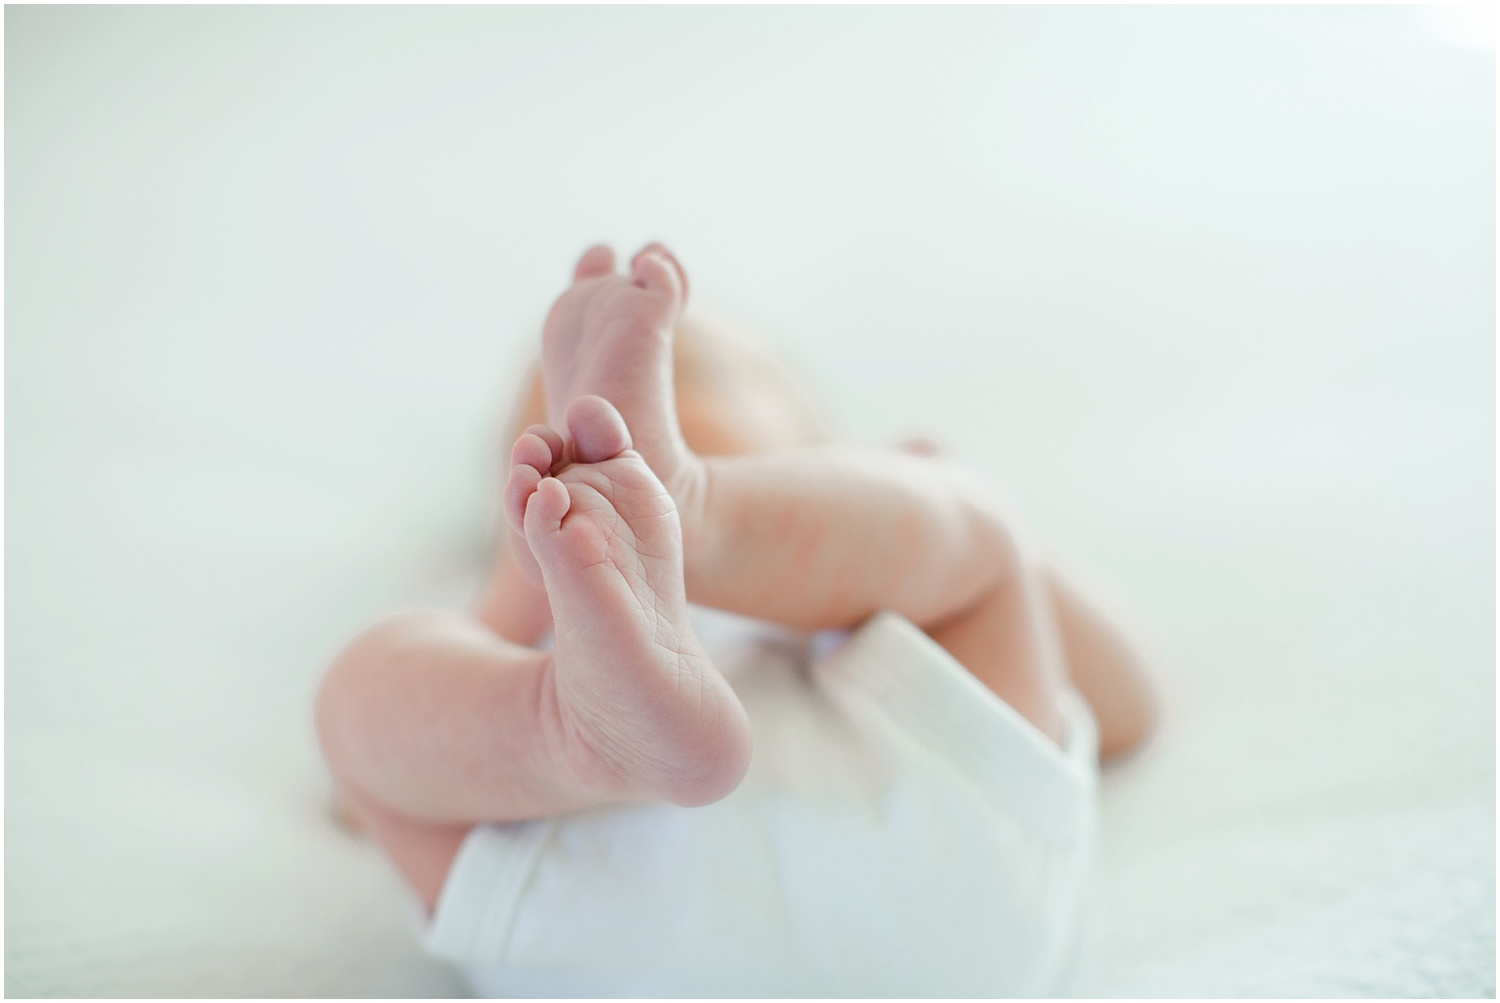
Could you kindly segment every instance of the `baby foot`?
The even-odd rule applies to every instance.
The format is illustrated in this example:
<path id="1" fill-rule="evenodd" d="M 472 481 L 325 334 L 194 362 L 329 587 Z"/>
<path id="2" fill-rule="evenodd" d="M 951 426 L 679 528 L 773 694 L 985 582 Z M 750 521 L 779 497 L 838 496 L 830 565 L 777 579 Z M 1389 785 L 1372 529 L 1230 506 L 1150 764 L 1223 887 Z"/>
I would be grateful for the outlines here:
<path id="1" fill-rule="evenodd" d="M 550 429 L 535 427 L 517 439 L 505 499 L 507 519 L 525 541 L 538 566 L 553 612 L 556 646 L 553 670 L 560 754 L 588 790 L 616 797 L 663 799 L 682 805 L 707 804 L 733 791 L 748 768 L 751 740 L 743 706 L 701 647 L 689 624 L 684 586 L 682 537 L 676 507 L 661 481 L 633 447 L 631 434 L 616 408 L 598 396 L 586 396 L 574 401 L 564 414 L 570 442 Z"/>
<path id="2" fill-rule="evenodd" d="M 550 423 L 559 428 L 568 405 L 582 395 L 597 395 L 611 402 L 623 417 L 637 449 L 680 506 L 695 480 L 697 461 L 683 439 L 676 411 L 673 375 L 673 336 L 687 296 L 687 278 L 680 264 L 664 246 L 652 243 L 636 254 L 625 277 L 616 273 L 613 250 L 599 245 L 584 253 L 575 269 L 573 285 L 554 303 L 543 332 L 543 368 Z"/>

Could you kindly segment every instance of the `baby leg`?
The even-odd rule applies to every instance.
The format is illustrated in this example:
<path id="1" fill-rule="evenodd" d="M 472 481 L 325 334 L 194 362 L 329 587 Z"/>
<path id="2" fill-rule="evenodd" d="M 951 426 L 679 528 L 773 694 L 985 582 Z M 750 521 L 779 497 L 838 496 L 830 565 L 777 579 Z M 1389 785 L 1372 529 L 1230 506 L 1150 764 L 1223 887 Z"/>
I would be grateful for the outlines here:
<path id="1" fill-rule="evenodd" d="M 1050 735 L 1060 733 L 1055 699 L 1064 673 L 1048 601 L 986 485 L 945 460 L 884 451 L 830 447 L 744 456 L 701 458 L 686 448 L 673 405 L 672 338 L 688 285 L 680 263 L 662 247 L 653 244 L 635 256 L 625 277 L 615 273 L 613 255 L 597 247 L 582 258 L 572 287 L 554 305 L 543 334 L 543 370 L 550 409 L 584 394 L 600 395 L 618 405 L 642 454 L 676 501 L 686 542 L 686 594 L 696 602 L 803 628 L 850 627 L 882 609 L 894 610 L 928 631 L 982 679 Z"/>
<path id="2" fill-rule="evenodd" d="M 357 639 L 328 672 L 318 699 L 318 728 L 324 751 L 337 779 L 355 800 L 418 822 L 440 825 L 531 818 L 611 801 L 645 798 L 687 805 L 713 801 L 734 789 L 748 765 L 750 737 L 742 706 L 703 652 L 687 623 L 679 523 L 669 495 L 631 446 L 629 435 L 614 408 L 598 398 L 584 398 L 567 412 L 571 442 L 542 427 L 517 441 L 507 515 L 520 528 L 544 579 L 556 629 L 556 653 L 539 652 L 506 642 L 474 618 L 424 612 L 394 617 Z"/>
<path id="3" fill-rule="evenodd" d="M 1062 738 L 1058 699 L 1067 673 L 1052 604 L 1035 564 L 987 485 L 944 459 L 881 451 L 828 448 L 746 457 L 704 459 L 703 499 L 698 506 L 687 568 L 689 596 L 698 602 L 805 628 L 850 627 L 883 609 L 899 612 L 928 633 L 978 678 L 1052 739 Z"/>

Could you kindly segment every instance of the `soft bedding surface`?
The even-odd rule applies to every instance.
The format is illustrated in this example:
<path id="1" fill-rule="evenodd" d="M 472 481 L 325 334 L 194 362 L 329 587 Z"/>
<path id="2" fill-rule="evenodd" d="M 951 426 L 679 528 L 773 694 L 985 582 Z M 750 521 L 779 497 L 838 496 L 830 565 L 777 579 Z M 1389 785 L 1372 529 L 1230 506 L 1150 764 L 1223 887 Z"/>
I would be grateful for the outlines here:
<path id="1" fill-rule="evenodd" d="M 10 8 L 6 12 L 6 991 L 8 995 L 448 995 L 462 987 L 419 951 L 408 899 L 374 851 L 334 826 L 309 721 L 318 672 L 361 624 L 400 606 L 463 603 L 485 554 L 500 419 L 539 320 L 583 245 L 667 238 L 694 272 L 695 296 L 764 327 L 821 386 L 847 435 L 868 441 L 927 431 L 1006 484 L 1036 533 L 1114 593 L 1153 651 L 1167 698 L 1159 740 L 1103 781 L 1104 894 L 1110 918 L 1090 983 L 1096 993 L 1154 995 L 1494 995 L 1494 56 L 1462 14 L 1397 9 Z"/>

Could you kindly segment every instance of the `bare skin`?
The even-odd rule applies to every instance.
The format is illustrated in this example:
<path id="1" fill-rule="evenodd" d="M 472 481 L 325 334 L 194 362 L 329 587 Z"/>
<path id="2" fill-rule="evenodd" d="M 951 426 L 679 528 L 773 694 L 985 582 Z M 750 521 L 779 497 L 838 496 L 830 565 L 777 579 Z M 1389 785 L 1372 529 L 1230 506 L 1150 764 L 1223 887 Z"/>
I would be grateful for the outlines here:
<path id="1" fill-rule="evenodd" d="M 542 698 L 555 706 L 559 760 L 574 763 L 574 780 L 600 801 L 644 796 L 692 806 L 717 800 L 736 787 L 748 765 L 752 740 L 744 710 L 693 634 L 684 586 L 681 528 L 673 498 L 637 451 L 616 408 L 599 396 L 577 396 L 566 412 L 567 443 L 548 426 L 535 426 L 516 442 L 506 499 L 507 517 L 538 566 L 552 612 L 557 646 Z"/>
<path id="2" fill-rule="evenodd" d="M 430 908 L 471 825 L 544 816 L 599 804 L 648 798 L 695 806 L 732 792 L 748 766 L 752 740 L 742 706 L 693 636 L 687 600 L 807 629 L 852 627 L 885 608 L 907 616 L 1053 741 L 1063 737 L 1058 696 L 1071 679 L 1095 707 L 1106 753 L 1126 751 L 1145 737 L 1153 719 L 1150 693 L 1134 654 L 1115 629 L 1058 577 L 1038 566 L 984 483 L 938 456 L 798 444 L 696 402 L 674 379 L 674 343 L 687 293 L 686 273 L 666 248 L 651 244 L 619 275 L 612 252 L 602 246 L 585 253 L 544 327 L 541 402 L 547 420 L 517 437 L 504 499 L 511 538 L 473 615 L 425 612 L 389 618 L 356 639 L 329 670 L 318 700 L 318 726 L 326 757 L 354 812 Z M 554 653 L 533 647 L 550 627 L 557 638 Z"/>

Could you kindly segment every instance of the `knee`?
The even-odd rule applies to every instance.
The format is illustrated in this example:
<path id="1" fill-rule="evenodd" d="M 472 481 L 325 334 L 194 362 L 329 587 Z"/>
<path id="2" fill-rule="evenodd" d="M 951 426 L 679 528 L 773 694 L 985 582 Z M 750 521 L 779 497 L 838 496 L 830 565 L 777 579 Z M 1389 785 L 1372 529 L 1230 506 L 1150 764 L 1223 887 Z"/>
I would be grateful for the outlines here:
<path id="1" fill-rule="evenodd" d="M 985 573 L 984 590 L 988 591 L 1019 578 L 1032 562 L 1011 504 L 998 492 L 989 490 L 970 494 L 965 500 L 970 537 L 975 555 L 981 555 Z"/>
<path id="2" fill-rule="evenodd" d="M 379 701 L 382 678 L 410 657 L 422 632 L 428 628 L 433 613 L 413 611 L 387 616 L 363 630 L 336 655 L 320 682 L 314 703 L 314 729 L 325 759 L 336 778 L 343 780 L 350 759 L 359 747 L 363 721 L 369 716 L 366 712 Z"/>

